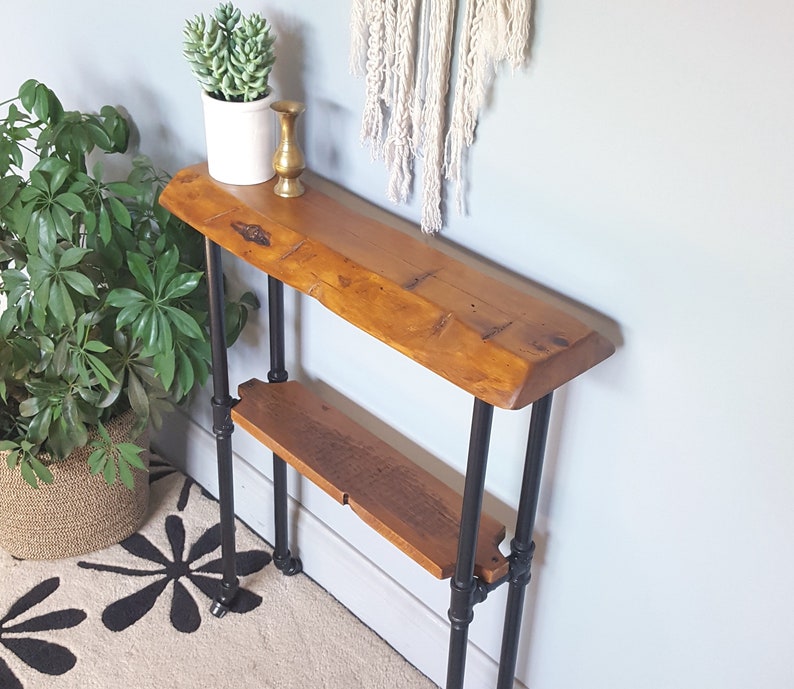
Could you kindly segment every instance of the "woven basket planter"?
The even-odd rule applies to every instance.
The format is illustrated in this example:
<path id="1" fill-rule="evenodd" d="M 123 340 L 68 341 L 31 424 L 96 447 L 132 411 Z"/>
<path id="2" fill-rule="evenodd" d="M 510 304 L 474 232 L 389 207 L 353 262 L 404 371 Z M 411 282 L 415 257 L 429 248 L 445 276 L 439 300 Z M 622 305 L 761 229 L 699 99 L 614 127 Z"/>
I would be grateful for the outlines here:
<path id="1" fill-rule="evenodd" d="M 8 452 L 0 452 L 0 546 L 13 556 L 23 559 L 56 559 L 80 555 L 107 547 L 122 540 L 136 531 L 142 522 L 148 505 L 149 489 L 148 474 L 134 468 L 135 488 L 131 491 L 118 481 L 112 486 L 107 485 L 101 475 L 90 476 L 87 460 L 92 448 L 86 447 L 75 451 L 63 461 L 49 465 L 54 477 L 54 483 L 34 489 L 25 482 L 18 470 L 8 470 L 6 462 Z M 128 412 L 112 420 L 105 426 L 113 441 L 128 441 L 135 414 Z M 144 452 L 142 458 L 148 467 L 148 453 Z"/>

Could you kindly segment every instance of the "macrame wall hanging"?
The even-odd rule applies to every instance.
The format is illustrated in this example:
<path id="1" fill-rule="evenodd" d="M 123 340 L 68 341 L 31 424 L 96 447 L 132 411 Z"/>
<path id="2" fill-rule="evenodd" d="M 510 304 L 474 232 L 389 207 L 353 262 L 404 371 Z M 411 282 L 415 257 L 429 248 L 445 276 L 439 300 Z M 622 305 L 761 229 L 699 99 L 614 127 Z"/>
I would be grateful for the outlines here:
<path id="1" fill-rule="evenodd" d="M 451 78 L 455 16 L 458 0 L 353 0 L 350 66 L 353 73 L 365 77 L 366 95 L 360 140 L 370 146 L 374 158 L 383 157 L 389 173 L 387 196 L 395 203 L 405 202 L 412 188 L 414 158 L 419 155 L 423 156 L 421 229 L 428 233 L 438 232 L 442 225 L 442 184 L 444 178 L 455 182 L 458 211 L 462 211 L 464 192 L 464 163 L 466 151 L 473 142 L 478 116 L 486 95 L 488 84 L 498 64 L 504 61 L 516 69 L 524 61 L 529 37 L 531 0 L 459 0 L 465 11 L 456 53 L 457 71 L 449 117 L 447 111 L 447 99 Z"/>

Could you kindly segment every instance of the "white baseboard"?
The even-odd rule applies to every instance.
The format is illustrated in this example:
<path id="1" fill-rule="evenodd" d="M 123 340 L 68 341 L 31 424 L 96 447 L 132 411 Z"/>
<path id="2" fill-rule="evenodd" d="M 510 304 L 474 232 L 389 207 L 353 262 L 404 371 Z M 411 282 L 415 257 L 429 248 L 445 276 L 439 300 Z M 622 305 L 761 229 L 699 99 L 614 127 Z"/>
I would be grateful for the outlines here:
<path id="1" fill-rule="evenodd" d="M 325 589 L 410 662 L 439 686 L 445 683 L 449 622 L 389 575 L 309 510 L 290 497 L 291 538 L 297 542 L 305 573 Z M 197 481 L 213 494 L 217 496 L 217 478 L 214 435 L 178 412 L 169 419 L 167 432 L 161 431 L 154 439 L 154 450 Z M 263 503 L 269 503 L 272 492 L 272 480 L 235 451 L 235 506 L 238 517 L 271 544 L 274 531 L 272 509 L 263 509 Z M 466 689 L 482 689 L 495 686 L 497 674 L 497 661 L 470 642 L 466 665 Z M 516 689 L 526 689 L 517 680 Z"/>

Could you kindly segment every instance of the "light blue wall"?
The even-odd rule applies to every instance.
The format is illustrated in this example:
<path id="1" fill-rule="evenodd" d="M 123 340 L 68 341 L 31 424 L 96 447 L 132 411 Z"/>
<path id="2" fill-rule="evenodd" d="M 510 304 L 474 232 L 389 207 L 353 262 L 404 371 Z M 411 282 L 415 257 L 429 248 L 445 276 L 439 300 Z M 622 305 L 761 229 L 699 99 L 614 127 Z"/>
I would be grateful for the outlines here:
<path id="1" fill-rule="evenodd" d="M 469 216 L 450 215 L 445 238 L 591 307 L 619 325 L 622 345 L 616 355 L 559 394 L 539 522 L 541 544 L 519 669 L 522 680 L 538 689 L 711 687 L 722 689 L 793 687 L 794 599 L 790 591 L 794 557 L 794 427 L 792 416 L 794 317 L 794 41 L 790 40 L 794 10 L 783 0 L 640 3 L 624 0 L 601 2 L 538 2 L 530 66 L 514 75 L 500 73 L 470 156 Z M 128 3 L 40 1 L 20 4 L 4 22 L 0 96 L 12 95 L 21 81 L 34 75 L 57 90 L 68 107 L 97 108 L 105 102 L 125 105 L 140 132 L 141 146 L 171 171 L 204 157 L 199 96 L 179 52 L 183 18 L 212 7 L 185 0 Z M 321 390 L 335 391 L 382 432 L 390 424 L 431 463 L 462 470 L 470 400 L 311 304 L 292 302 L 289 314 L 300 315 L 298 348 L 291 352 L 291 367 Z M 364 84 L 347 73 L 349 2 L 306 1 L 240 4 L 265 11 L 278 31 L 277 91 L 309 105 L 302 124 L 308 164 L 318 173 L 385 207 L 385 172 L 357 142 Z M 488 485 L 491 503 L 508 514 L 514 505 L 526 415 L 498 414 Z M 252 357 L 265 329 L 256 323 L 234 356 L 233 369 L 245 376 L 267 370 Z M 493 618 L 477 610 L 485 631 L 472 633 L 476 643 L 494 655 Z M 443 610 L 445 592 L 423 583 L 418 595 Z M 416 220 L 416 204 L 397 211 Z"/>

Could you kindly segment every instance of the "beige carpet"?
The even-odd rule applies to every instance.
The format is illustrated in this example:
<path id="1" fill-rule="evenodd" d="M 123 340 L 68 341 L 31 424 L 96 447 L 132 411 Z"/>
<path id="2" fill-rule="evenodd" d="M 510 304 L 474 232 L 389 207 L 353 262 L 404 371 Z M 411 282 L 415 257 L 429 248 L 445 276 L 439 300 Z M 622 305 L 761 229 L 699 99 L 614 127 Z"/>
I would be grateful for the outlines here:
<path id="1" fill-rule="evenodd" d="M 0 688 L 5 689 L 111 689 L 195 689 L 351 689 L 432 689 L 434 685 L 305 575 L 284 578 L 271 562 L 271 548 L 241 524 L 237 531 L 241 587 L 238 609 L 219 621 L 207 612 L 218 576 L 217 504 L 193 482 L 158 461 L 152 469 L 152 495 L 149 515 L 142 529 L 121 545 L 80 557 L 53 562 L 17 561 L 0 549 Z"/>

